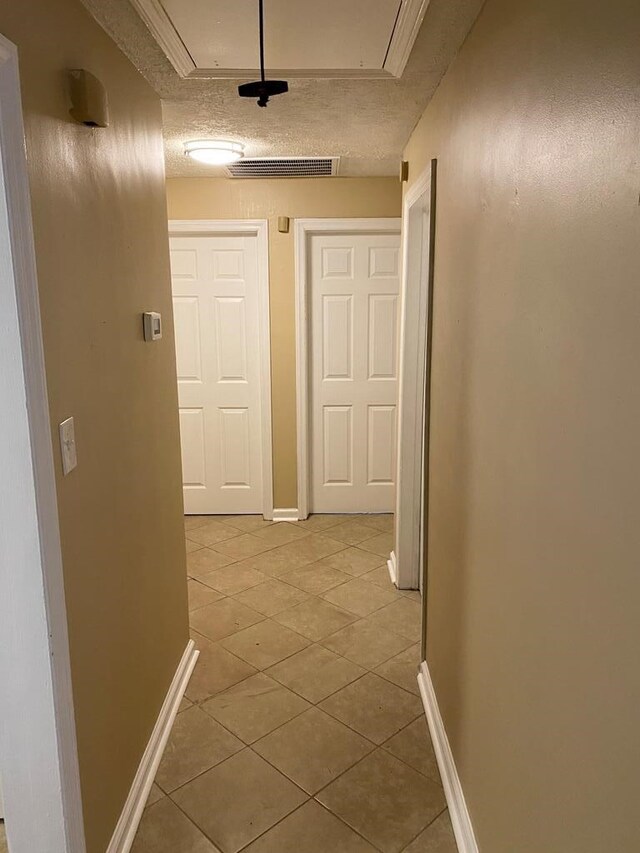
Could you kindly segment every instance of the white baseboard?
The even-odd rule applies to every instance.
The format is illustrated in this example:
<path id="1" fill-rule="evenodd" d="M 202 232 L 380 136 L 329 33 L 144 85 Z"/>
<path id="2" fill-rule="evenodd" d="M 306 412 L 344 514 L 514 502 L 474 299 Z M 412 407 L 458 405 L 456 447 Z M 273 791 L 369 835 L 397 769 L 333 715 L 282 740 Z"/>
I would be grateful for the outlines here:
<path id="1" fill-rule="evenodd" d="M 418 683 L 439 768 L 455 837 L 459 853 L 478 853 L 478 847 L 461 785 L 438 705 L 427 663 L 422 661 L 418 678 Z"/>
<path id="2" fill-rule="evenodd" d="M 195 665 L 199 653 L 196 649 L 194 642 L 190 640 L 179 664 L 161 709 L 149 741 L 141 760 L 123 809 L 107 849 L 106 853 L 129 853 L 151 788 L 170 733 L 181 701 Z"/>
<path id="3" fill-rule="evenodd" d="M 298 508 L 274 508 L 273 513 L 273 521 L 277 522 L 281 521 L 294 522 L 299 520 Z"/>
<path id="4" fill-rule="evenodd" d="M 395 551 L 392 551 L 389 558 L 387 562 L 387 566 L 392 583 L 397 587 L 397 565 Z"/>

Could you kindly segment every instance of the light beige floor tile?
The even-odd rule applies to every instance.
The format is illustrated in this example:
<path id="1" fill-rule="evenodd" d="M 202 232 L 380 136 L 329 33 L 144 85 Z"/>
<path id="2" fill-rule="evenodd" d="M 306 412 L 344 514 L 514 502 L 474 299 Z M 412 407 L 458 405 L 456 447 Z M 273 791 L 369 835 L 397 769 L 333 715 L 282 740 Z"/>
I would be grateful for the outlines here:
<path id="1" fill-rule="evenodd" d="M 256 669 L 218 645 L 201 637 L 196 639 L 196 645 L 200 652 L 194 671 L 186 690 L 186 695 L 192 702 L 201 702 L 243 680 L 256 673 Z"/>
<path id="2" fill-rule="evenodd" d="M 333 527 L 325 531 L 325 535 L 349 545 L 355 545 L 376 535 L 378 533 L 370 527 L 359 522 L 350 520 Z"/>
<path id="3" fill-rule="evenodd" d="M 458 848 L 456 844 L 454 835 L 448 810 L 446 810 L 438 817 L 406 848 L 405 853 L 458 853 Z"/>
<path id="4" fill-rule="evenodd" d="M 333 589 L 323 594 L 321 598 L 359 616 L 365 616 L 396 600 L 396 596 L 391 589 L 382 589 L 374 584 L 355 578 L 348 582 Z"/>
<path id="5" fill-rule="evenodd" d="M 241 515 L 237 516 L 221 516 L 220 521 L 245 533 L 252 532 L 266 528 L 272 525 L 273 521 L 267 521 L 260 515 Z"/>
<path id="6" fill-rule="evenodd" d="M 185 539 L 185 549 L 187 554 L 192 553 L 199 550 L 204 547 L 204 546 L 189 539 Z"/>
<path id="7" fill-rule="evenodd" d="M 352 576 L 326 566 L 322 560 L 305 565 L 280 576 L 283 581 L 311 594 L 317 595 L 348 581 Z"/>
<path id="8" fill-rule="evenodd" d="M 201 526 L 212 520 L 212 516 L 204 516 L 190 515 L 188 516 L 184 516 L 184 527 L 185 531 L 191 530 Z"/>
<path id="9" fill-rule="evenodd" d="M 226 853 L 236 853 L 291 812 L 305 800 L 305 794 L 285 777 L 248 748 L 207 772 L 174 793 L 173 797 L 182 810 Z"/>
<path id="10" fill-rule="evenodd" d="M 259 669 L 264 669 L 297 652 L 309 645 L 309 640 L 286 627 L 279 624 L 270 619 L 235 634 L 220 643 L 231 652 Z"/>
<path id="11" fill-rule="evenodd" d="M 312 514 L 305 520 L 295 523 L 302 528 L 314 532 L 321 532 L 352 518 L 348 515 L 334 514 Z"/>
<path id="12" fill-rule="evenodd" d="M 405 597 L 413 601 L 421 602 L 421 594 L 419 590 L 400 590 L 400 593 Z"/>
<path id="13" fill-rule="evenodd" d="M 360 516 L 359 521 L 361 524 L 366 525 L 384 533 L 394 533 L 394 514 L 366 514 Z"/>
<path id="14" fill-rule="evenodd" d="M 234 562 L 232 558 L 220 554 L 208 548 L 203 547 L 195 552 L 187 555 L 187 572 L 190 577 L 197 578 L 219 568 L 221 568 Z"/>
<path id="15" fill-rule="evenodd" d="M 386 629 L 415 642 L 419 641 L 421 633 L 422 609 L 420 602 L 412 601 L 406 597 L 402 598 L 376 612 L 370 617 L 371 623 Z"/>
<path id="16" fill-rule="evenodd" d="M 271 578 L 262 583 L 236 595 L 235 599 L 241 603 L 252 608 L 266 616 L 272 616 L 288 608 L 299 604 L 308 599 L 308 595 L 299 589 L 275 578 Z"/>
<path id="17" fill-rule="evenodd" d="M 200 582 L 190 578 L 187 583 L 189 606 L 189 610 L 191 611 L 215 602 L 225 597 L 221 593 L 207 586 Z"/>
<path id="18" fill-rule="evenodd" d="M 220 849 L 213 845 L 199 829 L 191 822 L 169 798 L 165 798 L 145 810 L 130 853 L 220 853 Z"/>
<path id="19" fill-rule="evenodd" d="M 368 669 L 373 669 L 385 661 L 405 650 L 412 642 L 370 622 L 371 617 L 367 617 L 358 621 L 321 641 L 322 645 L 339 654 Z"/>
<path id="20" fill-rule="evenodd" d="M 152 805 L 157 802 L 165 796 L 164 792 L 154 783 L 152 786 L 146 802 L 146 809 Z"/>
<path id="21" fill-rule="evenodd" d="M 227 758 L 244 747 L 243 743 L 198 706 L 194 706 L 177 716 L 156 776 L 156 782 L 164 792 L 169 793 Z"/>
<path id="22" fill-rule="evenodd" d="M 312 533 L 303 538 L 280 547 L 283 554 L 296 554 L 298 558 L 302 557 L 308 559 L 308 562 L 314 562 L 344 549 L 345 544 L 320 534 Z"/>
<path id="23" fill-rule="evenodd" d="M 274 617 L 275 621 L 290 628 L 315 642 L 334 633 L 354 621 L 356 617 L 352 614 L 330 603 L 314 597 L 301 604 L 280 613 Z"/>
<path id="24" fill-rule="evenodd" d="M 359 543 L 358 547 L 366 551 L 383 557 L 387 560 L 394 546 L 394 539 L 392 533 L 381 533 Z"/>
<path id="25" fill-rule="evenodd" d="M 310 800 L 246 848 L 245 853 L 378 853 L 373 847 L 318 803 Z"/>
<path id="26" fill-rule="evenodd" d="M 261 530 L 256 531 L 256 535 L 274 547 L 292 542 L 309 535 L 310 531 L 297 528 L 293 523 L 279 522 Z"/>
<path id="27" fill-rule="evenodd" d="M 178 713 L 180 713 L 193 705 L 193 703 L 185 696 L 183 696 L 183 697 L 178 708 Z"/>
<path id="28" fill-rule="evenodd" d="M 186 535 L 188 539 L 204 546 L 211 547 L 221 542 L 239 536 L 237 529 L 224 524 L 216 520 L 211 520 L 202 525 L 187 531 Z"/>
<path id="29" fill-rule="evenodd" d="M 420 695 L 417 681 L 417 677 L 421 653 L 420 644 L 414 644 L 399 654 L 381 664 L 374 669 L 375 673 L 410 692 Z"/>
<path id="30" fill-rule="evenodd" d="M 392 582 L 389 574 L 389 570 L 386 564 L 383 564 L 372 570 L 361 575 L 360 578 L 365 581 L 370 582 L 381 588 L 389 590 L 395 593 L 399 598 L 403 594 L 396 588 Z"/>
<path id="31" fill-rule="evenodd" d="M 231 596 L 256 585 L 266 580 L 266 576 L 254 569 L 244 566 L 240 563 L 235 563 L 201 576 L 197 580 L 225 595 Z"/>
<path id="32" fill-rule="evenodd" d="M 387 562 L 377 555 L 371 554 L 354 547 L 349 548 L 329 556 L 323 560 L 323 564 L 329 567 L 352 576 L 357 577 Z"/>
<path id="33" fill-rule="evenodd" d="M 254 556 L 270 549 L 272 546 L 254 534 L 248 533 L 246 534 L 241 534 L 235 538 L 219 542 L 214 547 L 218 552 L 238 560 L 242 560 L 246 558 Z"/>
<path id="34" fill-rule="evenodd" d="M 319 707 L 364 736 L 378 744 L 382 743 L 424 712 L 420 699 L 373 674 L 369 673 L 321 702 Z"/>
<path id="35" fill-rule="evenodd" d="M 243 560 L 242 563 L 261 572 L 266 575 L 273 577 L 279 577 L 295 569 L 313 562 L 313 560 L 304 554 L 291 550 L 290 543 L 286 545 L 274 548 L 256 556 Z"/>
<path id="36" fill-rule="evenodd" d="M 300 697 L 263 673 L 258 673 L 206 702 L 201 708 L 249 745 L 309 708 L 309 704 Z"/>
<path id="37" fill-rule="evenodd" d="M 365 671 L 359 666 L 319 645 L 313 645 L 269 668 L 266 673 L 309 701 L 315 704 L 363 675 Z"/>
<path id="38" fill-rule="evenodd" d="M 211 640 L 216 641 L 257 623 L 265 619 L 262 615 L 230 598 L 226 598 L 192 612 L 190 618 L 190 624 L 196 631 Z"/>
<path id="39" fill-rule="evenodd" d="M 304 790 L 311 794 L 315 793 L 363 757 L 374 748 L 371 743 L 317 708 L 311 708 L 252 745 L 254 750 L 282 772 Z"/>
<path id="40" fill-rule="evenodd" d="M 383 744 L 383 748 L 395 756 L 434 781 L 441 785 L 440 776 L 434 751 L 425 716 L 423 715 L 411 723 Z"/>
<path id="41" fill-rule="evenodd" d="M 399 853 L 426 826 L 442 811 L 445 806 L 443 790 L 439 786 L 383 750 L 378 749 L 345 773 L 317 795 L 317 799 L 377 847 L 384 853 Z"/>

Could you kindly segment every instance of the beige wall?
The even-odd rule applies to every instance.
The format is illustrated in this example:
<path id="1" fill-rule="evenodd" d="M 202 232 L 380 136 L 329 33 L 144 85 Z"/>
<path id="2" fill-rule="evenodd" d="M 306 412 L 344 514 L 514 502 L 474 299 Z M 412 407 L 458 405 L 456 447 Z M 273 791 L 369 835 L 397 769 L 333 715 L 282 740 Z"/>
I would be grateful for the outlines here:
<path id="1" fill-rule="evenodd" d="M 171 219 L 237 219 L 248 218 L 269 219 L 270 300 L 271 317 L 274 495 L 274 507 L 286 508 L 297 507 L 295 348 L 294 257 L 293 222 L 289 235 L 277 232 L 277 217 L 303 218 L 322 217 L 384 217 L 399 216 L 401 212 L 401 186 L 396 178 L 349 178 L 258 180 L 175 178 L 167 181 L 168 212 Z"/>
<path id="2" fill-rule="evenodd" d="M 481 849 L 489 853 L 629 853 L 640 849 L 638 799 L 640 672 L 638 654 L 640 537 L 638 487 L 640 480 L 640 397 L 638 390 L 640 291 L 640 6 L 636 0 L 490 0 L 405 149 L 414 181 L 432 156 L 439 158 L 434 314 L 427 657 Z"/>
<path id="3" fill-rule="evenodd" d="M 19 47 L 43 328 L 52 425 L 71 415 L 75 417 L 79 467 L 67 478 L 58 477 L 58 492 L 83 800 L 89 853 L 104 853 L 172 676 L 188 639 L 174 354 L 172 337 L 160 107 L 157 97 L 76 0 L 0 0 L 0 32 Z M 65 68 L 85 68 L 98 75 L 108 90 L 112 120 L 109 129 L 89 130 L 69 121 L 65 92 Z M 141 311 L 163 311 L 166 332 L 160 344 L 144 344 L 141 334 Z"/>

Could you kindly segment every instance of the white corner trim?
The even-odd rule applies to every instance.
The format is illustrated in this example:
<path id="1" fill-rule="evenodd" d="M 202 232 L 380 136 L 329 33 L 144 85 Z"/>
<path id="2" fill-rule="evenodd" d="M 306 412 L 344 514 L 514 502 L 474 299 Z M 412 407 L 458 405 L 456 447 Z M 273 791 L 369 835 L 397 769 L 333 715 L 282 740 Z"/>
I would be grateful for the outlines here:
<path id="1" fill-rule="evenodd" d="M 401 6 L 384 63 L 384 69 L 397 77 L 401 77 L 407 63 L 430 0 L 402 0 Z"/>
<path id="2" fill-rule="evenodd" d="M 106 853 L 128 853 L 132 845 L 151 788 L 180 704 L 200 652 L 196 650 L 194 642 L 189 640 L 166 696 L 150 738 L 139 765 L 130 790 Z"/>
<path id="3" fill-rule="evenodd" d="M 276 522 L 283 522 L 281 521 L 294 522 L 300 520 L 300 516 L 297 508 L 275 508 L 273 511 L 273 521 Z"/>
<path id="4" fill-rule="evenodd" d="M 131 0 L 132 4 L 155 39 L 175 69 L 181 77 L 186 77 L 196 70 L 196 66 L 189 52 L 159 0 Z"/>
<path id="5" fill-rule="evenodd" d="M 426 272 L 430 253 L 431 171 L 428 167 L 407 191 L 403 202 L 401 304 L 397 446 L 396 522 L 394 548 L 396 563 L 396 584 L 403 589 L 417 589 L 420 584 L 421 545 L 423 501 L 424 390 L 427 377 L 427 325 L 429 282 Z"/>
<path id="6" fill-rule="evenodd" d="M 306 519 L 309 513 L 310 467 L 309 416 L 309 377 L 308 373 L 309 351 L 309 321 L 308 300 L 310 284 L 308 239 L 313 235 L 342 233 L 353 234 L 398 234 L 401 230 L 402 219 L 388 217 L 384 218 L 338 218 L 296 219 L 294 225 L 295 297 L 297 436 L 297 465 L 298 511 L 300 519 Z"/>
<path id="7" fill-rule="evenodd" d="M 478 847 L 458 774 L 438 705 L 427 663 L 422 661 L 417 679 L 439 769 L 459 853 L 478 853 Z"/>
<path id="8" fill-rule="evenodd" d="M 388 560 L 387 561 L 387 566 L 390 578 L 393 584 L 397 587 L 397 573 L 396 556 L 394 551 L 392 551 Z"/>

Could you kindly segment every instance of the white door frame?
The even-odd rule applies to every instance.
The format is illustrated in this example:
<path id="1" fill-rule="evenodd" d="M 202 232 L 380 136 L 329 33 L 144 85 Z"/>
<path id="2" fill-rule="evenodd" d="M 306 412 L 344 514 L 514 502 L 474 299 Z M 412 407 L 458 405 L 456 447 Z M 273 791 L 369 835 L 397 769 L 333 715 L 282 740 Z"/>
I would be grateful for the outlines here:
<path id="1" fill-rule="evenodd" d="M 0 35 L 0 146 L 2 169 L 0 180 L 0 471 L 0 677 L 2 685 L 0 705 L 0 763 L 8 836 L 11 852 L 84 853 L 85 845 L 72 689 L 53 452 L 45 373 L 19 76 L 17 49 Z"/>
<path id="2" fill-rule="evenodd" d="M 296 341 L 297 440 L 298 519 L 307 519 L 309 512 L 310 465 L 309 450 L 309 311 L 310 263 L 309 240 L 311 236 L 322 234 L 399 234 L 401 229 L 401 218 L 328 218 L 324 219 L 296 219 L 294 232 L 295 242 L 295 281 L 296 297 L 295 301 Z"/>
<path id="3" fill-rule="evenodd" d="M 398 485 L 396 499 L 396 516 L 394 549 L 389 562 L 389 569 L 393 582 L 401 589 L 421 589 L 421 567 L 423 544 L 423 466 L 428 447 L 425 443 L 425 392 L 428 374 L 427 356 L 429 344 L 429 316 L 432 214 L 432 167 L 428 167 L 405 194 L 403 205 L 402 282 L 401 286 L 402 302 L 399 406 L 398 429 Z"/>
<path id="4" fill-rule="evenodd" d="M 216 236 L 255 236 L 257 240 L 258 291 L 259 297 L 258 311 L 259 315 L 260 407 L 261 438 L 262 450 L 263 517 L 267 520 L 273 520 L 273 469 L 272 436 L 271 369 L 269 277 L 268 220 L 169 220 L 169 236 L 203 235 Z"/>

